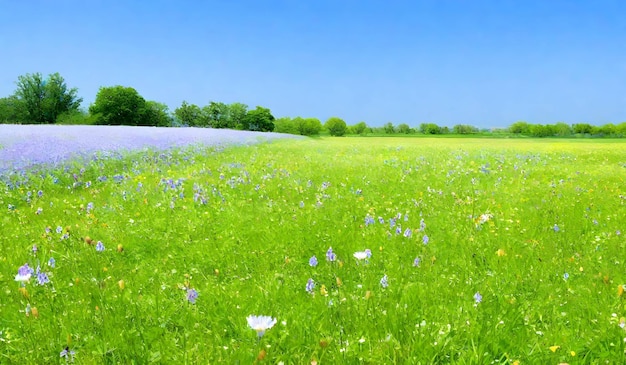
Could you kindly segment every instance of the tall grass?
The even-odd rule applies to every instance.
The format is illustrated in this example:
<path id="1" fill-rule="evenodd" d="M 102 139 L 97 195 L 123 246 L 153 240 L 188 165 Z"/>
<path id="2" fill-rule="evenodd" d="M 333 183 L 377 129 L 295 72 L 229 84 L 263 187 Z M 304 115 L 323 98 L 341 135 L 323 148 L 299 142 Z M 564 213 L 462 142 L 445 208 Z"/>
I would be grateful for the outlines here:
<path id="1" fill-rule="evenodd" d="M 622 144 L 594 141 L 369 138 L 287 141 L 233 148 L 201 148 L 136 154 L 118 159 L 99 159 L 54 170 L 36 170 L 12 177 L 0 196 L 2 230 L 0 242 L 0 363 L 64 363 L 72 358 L 77 363 L 312 363 L 512 363 L 619 363 L 625 358 L 624 247 L 626 147 Z M 248 326 L 248 315 L 268 315 L 278 321 L 261 336 Z M 25 263 L 50 279 L 40 286 L 36 272 L 23 284 L 13 279 Z M 368 249 L 372 256 L 361 259 L 353 255 Z"/>

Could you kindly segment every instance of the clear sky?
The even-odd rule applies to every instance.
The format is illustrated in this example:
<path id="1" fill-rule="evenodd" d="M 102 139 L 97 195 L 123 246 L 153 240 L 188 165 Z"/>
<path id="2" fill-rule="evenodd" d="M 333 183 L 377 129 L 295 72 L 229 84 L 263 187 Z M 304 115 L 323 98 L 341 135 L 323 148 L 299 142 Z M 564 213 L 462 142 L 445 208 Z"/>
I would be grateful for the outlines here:
<path id="1" fill-rule="evenodd" d="M 317 117 L 323 121 L 332 116 L 340 116 L 350 125 L 362 120 L 373 126 L 391 122 L 416 126 L 425 121 L 442 125 L 471 124 L 480 127 L 503 127 L 522 119 L 532 123 L 587 122 L 594 124 L 626 122 L 626 0 L 416 0 L 412 1 L 336 0 L 165 1 L 101 0 L 0 0 L 0 97 L 12 94 L 19 74 L 60 72 L 70 87 L 77 87 L 87 108 L 101 86 L 121 85 L 135 88 L 145 99 L 163 102 L 175 109 L 183 100 L 203 106 L 212 101 L 237 102 L 268 107 L 276 117 L 289 116 Z"/>

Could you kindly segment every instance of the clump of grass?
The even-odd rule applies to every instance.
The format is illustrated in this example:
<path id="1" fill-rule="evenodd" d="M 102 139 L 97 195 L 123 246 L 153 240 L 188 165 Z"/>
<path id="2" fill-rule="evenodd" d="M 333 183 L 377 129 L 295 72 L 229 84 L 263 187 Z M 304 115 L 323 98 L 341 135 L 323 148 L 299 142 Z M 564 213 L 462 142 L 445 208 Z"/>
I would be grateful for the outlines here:
<path id="1" fill-rule="evenodd" d="M 34 170 L 12 175 L 0 197 L 2 232 L 0 236 L 0 281 L 4 294 L 0 299 L 0 347 L 3 361 L 39 363 L 74 361 L 82 363 L 216 362 L 352 363 L 538 363 L 618 361 L 624 357 L 625 321 L 623 260 L 626 193 L 623 189 L 624 146 L 593 141 L 549 143 L 530 141 L 367 138 L 294 141 L 229 148 L 193 148 L 162 152 L 152 151 L 77 162 L 62 168 Z M 28 281 L 15 281 L 19 268 L 28 263 Z"/>

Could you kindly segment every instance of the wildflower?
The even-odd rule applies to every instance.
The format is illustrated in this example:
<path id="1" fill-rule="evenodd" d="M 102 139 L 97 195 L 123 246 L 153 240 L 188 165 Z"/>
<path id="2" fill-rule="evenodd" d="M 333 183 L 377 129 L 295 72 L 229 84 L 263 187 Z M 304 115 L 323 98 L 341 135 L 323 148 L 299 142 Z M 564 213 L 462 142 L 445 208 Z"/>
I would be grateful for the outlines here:
<path id="1" fill-rule="evenodd" d="M 398 235 L 402 233 L 402 230 L 401 226 L 397 225 L 399 226 L 397 226 L 395 231 L 396 235 Z"/>
<path id="2" fill-rule="evenodd" d="M 569 275 L 567 272 L 563 274 L 563 278 L 564 280 L 568 280 L 569 276 Z"/>
<path id="3" fill-rule="evenodd" d="M 405 214 L 404 217 L 404 221 L 407 222 L 408 222 L 409 219 L 408 214 Z"/>
<path id="4" fill-rule="evenodd" d="M 355 252 L 353 255 L 357 260 L 363 260 L 371 257 L 372 254 L 370 249 L 367 249 L 364 251 Z"/>
<path id="5" fill-rule="evenodd" d="M 37 197 L 42 197 L 43 195 L 43 191 L 41 190 L 39 190 L 37 194 L 39 196 Z"/>
<path id="6" fill-rule="evenodd" d="M 326 296 L 328 296 L 328 292 L 325 285 L 323 285 L 320 287 L 320 291 L 321 295 Z"/>
<path id="7" fill-rule="evenodd" d="M 478 292 L 476 292 L 473 297 L 475 301 L 476 304 L 481 303 L 483 298 L 483 296 Z"/>
<path id="8" fill-rule="evenodd" d="M 428 235 L 424 235 L 422 239 L 424 245 L 427 245 L 429 243 L 429 239 Z"/>
<path id="9" fill-rule="evenodd" d="M 396 223 L 396 222 L 395 218 L 391 218 L 389 221 L 390 227 L 391 228 L 395 227 Z"/>
<path id="10" fill-rule="evenodd" d="M 424 219 L 421 219 L 420 222 L 420 226 L 419 231 L 422 232 L 425 230 L 426 226 L 425 221 L 424 223 Z"/>
<path id="11" fill-rule="evenodd" d="M 559 232 L 560 230 L 559 226 L 556 224 L 554 224 L 553 229 L 555 232 Z"/>
<path id="12" fill-rule="evenodd" d="M 318 265 L 318 261 L 315 255 L 313 256 L 309 259 L 309 265 L 312 267 L 316 267 Z"/>
<path id="13" fill-rule="evenodd" d="M 262 337 L 267 330 L 273 327 L 276 323 L 276 319 L 269 316 L 261 316 L 251 315 L 247 317 L 247 321 L 250 328 L 256 331 L 259 337 Z"/>
<path id="14" fill-rule="evenodd" d="M 36 255 L 38 250 L 37 246 L 35 243 L 32 247 L 32 251 L 34 255 Z"/>
<path id="15" fill-rule="evenodd" d="M 44 210 L 40 207 L 36 210 L 35 214 L 40 215 L 43 211 Z"/>
<path id="16" fill-rule="evenodd" d="M 496 252 L 497 256 L 502 257 L 506 255 L 506 252 L 502 249 L 498 249 Z"/>
<path id="17" fill-rule="evenodd" d="M 15 281 L 24 282 L 29 281 L 30 278 L 34 272 L 33 269 L 28 266 L 28 264 L 25 264 L 18 269 L 18 273 L 15 277 Z"/>
<path id="18" fill-rule="evenodd" d="M 63 358 L 65 358 L 67 362 L 68 360 L 73 361 L 73 360 L 75 353 L 74 351 L 69 349 L 69 347 L 65 347 L 65 349 L 64 350 L 60 352 L 60 357 Z"/>
<path id="19" fill-rule="evenodd" d="M 61 234 L 63 229 L 61 226 L 57 226 L 56 231 L 57 234 Z"/>
<path id="20" fill-rule="evenodd" d="M 553 346 L 550 346 L 549 349 L 553 352 L 555 352 L 561 347 L 557 345 Z"/>
<path id="21" fill-rule="evenodd" d="M 86 210 L 88 214 L 91 210 L 93 210 L 94 206 L 94 203 L 93 202 L 89 202 L 87 205 Z"/>
<path id="22" fill-rule="evenodd" d="M 407 228 L 404 232 L 404 237 L 409 238 L 411 238 L 412 234 L 412 230 L 409 228 Z"/>
<path id="23" fill-rule="evenodd" d="M 38 265 L 36 272 L 37 280 L 39 285 L 45 285 L 45 284 L 50 282 L 50 281 L 46 273 L 40 270 L 40 268 Z"/>
<path id="24" fill-rule="evenodd" d="M 415 267 L 419 267 L 421 260 L 419 257 L 416 257 L 413 262 L 413 266 Z"/>
<path id="25" fill-rule="evenodd" d="M 388 286 L 388 276 L 386 274 L 381 278 L 380 283 L 380 284 L 383 288 L 387 288 Z"/>
<path id="26" fill-rule="evenodd" d="M 95 248 L 96 248 L 96 251 L 101 252 L 105 250 L 105 248 L 102 242 L 100 241 L 98 241 Z"/>
<path id="27" fill-rule="evenodd" d="M 378 219 L 379 223 L 382 224 L 384 223 L 384 219 L 383 218 L 379 216 Z"/>
<path id="28" fill-rule="evenodd" d="M 306 291 L 310 293 L 311 294 L 313 294 L 315 286 L 315 284 L 312 278 L 309 278 L 306 285 Z"/>
<path id="29" fill-rule="evenodd" d="M 368 215 L 368 216 L 365 217 L 365 226 L 368 226 L 374 224 L 375 222 L 374 218 Z"/>
<path id="30" fill-rule="evenodd" d="M 331 262 L 336 261 L 336 254 L 333 252 L 332 247 L 329 247 L 326 254 L 326 259 Z"/>
<path id="31" fill-rule="evenodd" d="M 187 290 L 187 299 L 191 304 L 195 304 L 196 300 L 198 297 L 198 293 L 195 289 L 189 288 Z"/>
<path id="32" fill-rule="evenodd" d="M 299 206 L 300 208 L 304 208 L 305 205 L 303 201 L 300 201 Z"/>
<path id="33" fill-rule="evenodd" d="M 56 261 L 55 260 L 52 256 L 48 261 L 48 266 L 51 266 L 49 267 L 54 268 L 55 266 Z"/>

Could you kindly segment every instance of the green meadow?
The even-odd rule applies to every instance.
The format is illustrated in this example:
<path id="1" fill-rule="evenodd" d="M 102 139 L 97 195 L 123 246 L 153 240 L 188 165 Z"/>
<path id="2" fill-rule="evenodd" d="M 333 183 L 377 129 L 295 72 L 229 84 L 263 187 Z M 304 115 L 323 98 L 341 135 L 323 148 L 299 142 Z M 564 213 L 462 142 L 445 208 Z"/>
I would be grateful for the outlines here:
<path id="1" fill-rule="evenodd" d="M 250 146 L 209 148 L 200 146 L 166 152 L 144 151 L 118 157 L 75 161 L 57 169 L 39 169 L 11 177 L 0 193 L 0 363 L 167 364 L 279 364 L 590 364 L 621 363 L 626 357 L 625 247 L 626 221 L 626 144 L 609 140 L 373 138 L 325 138 L 265 143 Z M 252 315 L 270 316 L 276 320 L 255 331 L 246 319 Z"/>

